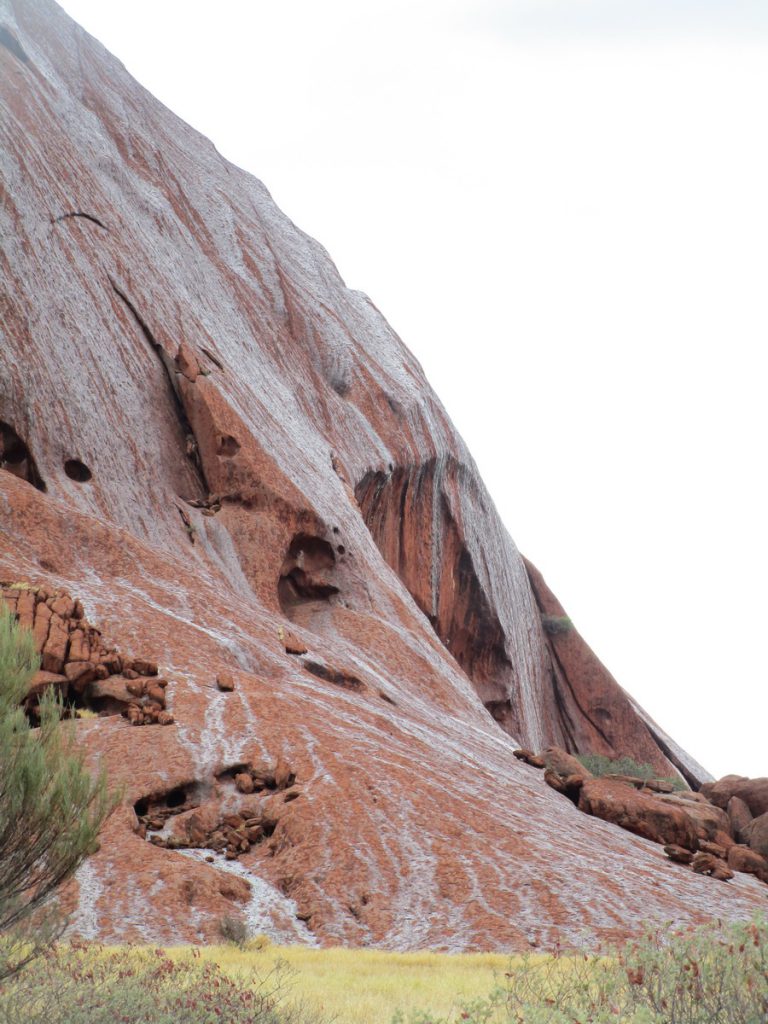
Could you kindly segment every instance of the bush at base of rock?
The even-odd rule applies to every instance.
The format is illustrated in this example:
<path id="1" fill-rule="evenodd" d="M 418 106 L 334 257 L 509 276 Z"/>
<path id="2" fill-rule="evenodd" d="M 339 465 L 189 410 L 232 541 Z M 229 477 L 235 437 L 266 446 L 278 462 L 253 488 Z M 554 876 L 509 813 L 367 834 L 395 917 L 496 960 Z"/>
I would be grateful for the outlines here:
<path id="1" fill-rule="evenodd" d="M 214 1020 L 234 1024 L 323 1024 L 326 1018 L 286 1003 L 291 981 L 290 970 L 279 964 L 265 965 L 263 973 L 246 968 L 231 976 L 216 964 L 194 954 L 170 957 L 162 950 L 145 947 L 111 947 L 76 942 L 58 948 L 33 963 L 0 990 L 0 1020 L 22 1024 L 136 1024 L 183 1022 L 187 1024 L 209 1024 Z"/>
<path id="2" fill-rule="evenodd" d="M 643 762 L 638 762 L 628 756 L 623 756 L 615 759 L 599 754 L 579 754 L 578 759 L 583 766 L 589 770 L 590 774 L 596 777 L 602 777 L 608 775 L 621 775 L 637 779 L 647 783 L 652 781 L 668 783 L 675 790 L 687 790 L 687 784 L 679 777 L 660 777 L 656 769 L 650 764 Z"/>

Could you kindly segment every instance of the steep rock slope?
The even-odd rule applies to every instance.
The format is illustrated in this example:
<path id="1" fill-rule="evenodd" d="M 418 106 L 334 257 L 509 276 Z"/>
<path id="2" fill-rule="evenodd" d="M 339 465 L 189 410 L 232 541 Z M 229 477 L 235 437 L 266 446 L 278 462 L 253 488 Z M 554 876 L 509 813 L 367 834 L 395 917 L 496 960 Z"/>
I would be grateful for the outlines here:
<path id="1" fill-rule="evenodd" d="M 76 727 L 90 754 L 126 783 L 128 799 L 71 891 L 78 932 L 115 939 L 211 940 L 224 913 L 246 913 L 253 927 L 296 941 L 477 948 L 625 935 L 645 917 L 745 916 L 763 895 L 750 879 L 719 887 L 669 866 L 650 844 L 579 815 L 512 756 L 513 739 L 528 746 L 601 744 L 600 750 L 642 754 L 663 770 L 672 768 L 643 715 L 615 684 L 597 740 L 588 704 L 601 673 L 567 665 L 541 628 L 546 592 L 529 572 L 497 515 L 470 456 L 414 360 L 366 296 L 346 288 L 324 250 L 280 213 L 259 181 L 220 158 L 213 146 L 149 96 L 108 53 L 49 0 L 1 0 L 0 7 L 2 134 L 0 440 L 0 580 L 40 587 L 35 608 L 72 600 L 106 641 L 101 682 L 127 692 L 133 656 L 157 662 L 173 724 L 134 727 L 118 715 L 81 720 Z M 82 701 L 70 648 L 78 618 L 65 627 L 59 683 Z M 217 835 L 246 846 L 226 860 Z M 176 849 L 182 830 L 200 840 L 194 849 Z"/>

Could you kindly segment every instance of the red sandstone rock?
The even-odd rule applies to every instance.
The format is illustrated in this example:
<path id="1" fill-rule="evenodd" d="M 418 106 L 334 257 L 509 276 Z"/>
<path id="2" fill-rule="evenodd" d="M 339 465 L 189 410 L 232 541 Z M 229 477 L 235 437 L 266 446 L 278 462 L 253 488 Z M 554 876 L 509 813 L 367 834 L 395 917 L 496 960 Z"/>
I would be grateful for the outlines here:
<path id="1" fill-rule="evenodd" d="M 731 831 L 738 841 L 742 842 L 747 828 L 753 819 L 753 816 L 746 803 L 738 796 L 732 796 L 728 801 L 726 810 L 731 824 Z"/>
<path id="2" fill-rule="evenodd" d="M 580 792 L 578 805 L 580 810 L 658 843 L 677 846 L 692 850 L 697 849 L 697 834 L 695 825 L 682 808 L 665 802 L 660 797 L 633 789 L 621 783 L 600 778 L 592 778 L 584 781 Z"/>
<path id="3" fill-rule="evenodd" d="M 721 859 L 709 853 L 699 852 L 694 855 L 691 866 L 694 872 L 698 874 L 708 875 L 716 879 L 725 881 L 730 880 L 734 877 L 734 872 L 727 867 Z"/>
<path id="4" fill-rule="evenodd" d="M 768 881 L 768 859 L 748 847 L 740 845 L 734 845 L 727 851 L 727 864 L 734 871 L 749 873 L 758 876 L 761 880 Z"/>
<path id="5" fill-rule="evenodd" d="M 748 825 L 744 831 L 744 836 L 750 848 L 764 857 L 768 857 L 768 812 L 758 816 Z"/>
<path id="6" fill-rule="evenodd" d="M 234 680 L 230 672 L 220 672 L 217 676 L 216 680 L 218 689 L 223 692 L 232 692 L 235 688 Z"/>
<path id="7" fill-rule="evenodd" d="M 144 92 L 118 63 L 47 0 L 4 2 L 2 20 L 27 60 L 0 45 L 0 149 L 4 203 L 0 433 L 18 437 L 26 452 L 15 473 L 0 467 L 0 579 L 43 587 L 42 607 L 30 590 L 14 597 L 21 621 L 36 633 L 42 648 L 63 579 L 74 605 L 67 663 L 89 663 L 98 682 L 110 679 L 108 644 L 117 648 L 123 673 L 156 674 L 146 654 L 173 668 L 175 728 L 130 728 L 168 713 L 133 693 L 125 714 L 77 723 L 89 759 L 126 784 L 126 802 L 107 823 L 101 848 L 65 897 L 75 911 L 72 930 L 114 941 L 186 942 L 217 939 L 217 922 L 231 909 L 221 891 L 234 864 L 257 880 L 272 936 L 290 941 L 406 948 L 543 948 L 593 932 L 597 944 L 637 932 L 646 919 L 689 921 L 749 915 L 758 902 L 751 880 L 737 879 L 725 896 L 689 871 L 659 882 L 658 853 L 637 837 L 585 820 L 510 754 L 513 745 L 632 755 L 668 775 L 678 763 L 690 778 L 706 777 L 616 684 L 574 631 L 545 636 L 540 613 L 558 614 L 542 579 L 523 563 L 457 434 L 418 365 L 366 296 L 347 288 L 323 250 L 281 214 L 260 182 L 222 160 L 213 147 Z M 233 838 L 219 822 L 199 849 L 168 848 L 146 821 L 147 842 L 135 830 L 135 813 L 164 789 L 176 799 L 220 786 L 220 804 L 239 798 L 231 774 L 244 763 L 273 765 L 281 753 L 302 782 L 303 798 L 284 802 L 288 790 L 274 790 L 266 817 Z M 276 640 L 281 631 L 301 634 L 317 665 L 343 665 L 361 684 L 355 689 L 311 673 Z M 221 664 L 238 665 L 238 696 L 223 701 L 209 685 Z M 190 380 L 173 361 L 186 342 L 203 372 Z M 163 914 L 136 913 L 155 900 Z"/>
<path id="8" fill-rule="evenodd" d="M 577 777 L 583 779 L 592 778 L 592 773 L 584 767 L 578 759 L 559 747 L 552 746 L 538 754 L 544 763 L 546 769 L 556 774 L 562 779 L 569 777 Z"/>
<path id="9" fill-rule="evenodd" d="M 691 850 L 675 845 L 665 845 L 664 850 L 665 854 L 673 861 L 681 864 L 690 865 L 693 860 L 694 854 Z"/>
<path id="10" fill-rule="evenodd" d="M 704 840 L 714 841 L 716 833 L 721 832 L 728 833 L 730 829 L 730 821 L 726 813 L 713 805 L 687 800 L 675 794 L 659 795 L 658 799 L 668 805 L 673 805 L 681 808 L 694 823 L 699 837 Z"/>
<path id="11" fill-rule="evenodd" d="M 702 786 L 701 791 L 714 805 L 726 809 L 730 800 L 734 796 L 744 801 L 753 817 L 757 817 L 768 812 L 768 778 L 761 778 L 751 779 L 741 776 L 729 775 L 716 782 Z"/>

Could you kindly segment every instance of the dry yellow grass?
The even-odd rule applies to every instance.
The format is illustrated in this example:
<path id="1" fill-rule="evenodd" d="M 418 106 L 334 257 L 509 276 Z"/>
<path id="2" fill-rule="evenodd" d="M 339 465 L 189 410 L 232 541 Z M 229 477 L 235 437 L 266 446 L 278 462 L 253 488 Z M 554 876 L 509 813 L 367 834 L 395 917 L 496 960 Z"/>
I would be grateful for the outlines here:
<path id="1" fill-rule="evenodd" d="M 509 964 L 509 957 L 502 954 L 469 954 L 453 955 L 428 952 L 404 953 L 339 948 L 317 949 L 295 946 L 285 947 L 266 945 L 259 950 L 254 942 L 249 949 L 242 951 L 233 946 L 203 947 L 201 951 L 202 958 L 213 960 L 230 973 L 254 968 L 265 972 L 278 959 L 285 960 L 295 972 L 291 988 L 291 997 L 305 1002 L 339 1024 L 389 1024 L 396 1010 L 423 1010 L 439 1015 L 447 1014 L 459 1002 L 488 994 L 493 986 L 495 972 L 503 972 Z"/>

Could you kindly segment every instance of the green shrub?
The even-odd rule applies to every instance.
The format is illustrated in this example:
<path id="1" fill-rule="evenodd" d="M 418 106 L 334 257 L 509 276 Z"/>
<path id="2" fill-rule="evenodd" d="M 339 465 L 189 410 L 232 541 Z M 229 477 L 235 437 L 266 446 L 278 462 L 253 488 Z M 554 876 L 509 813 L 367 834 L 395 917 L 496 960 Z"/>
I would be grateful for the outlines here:
<path id="1" fill-rule="evenodd" d="M 671 926 L 649 931 L 639 940 L 611 955 L 551 956 L 525 954 L 515 960 L 490 996 L 463 1006 L 449 1019 L 420 1013 L 407 1019 L 409 1024 L 573 1024 L 764 1024 L 768 1017 L 768 921 L 763 918 L 747 923 L 673 931 Z M 392 1024 L 407 1024 L 401 1013 Z"/>
<path id="2" fill-rule="evenodd" d="M 0 601 L 0 977 L 13 972 L 54 938 L 64 924 L 51 903 L 59 886 L 72 875 L 85 858 L 97 848 L 97 839 L 101 826 L 114 807 L 117 797 L 109 794 L 103 772 L 94 779 L 85 767 L 82 752 L 77 748 L 73 723 L 62 723 L 63 704 L 50 689 L 39 701 L 39 725 L 33 728 L 21 705 L 39 664 L 31 633 L 18 627 L 14 617 Z"/>
<path id="3" fill-rule="evenodd" d="M 570 618 L 566 616 L 556 616 L 542 613 L 541 618 L 542 626 L 545 632 L 551 635 L 565 634 L 572 631 L 574 627 Z"/>
<path id="4" fill-rule="evenodd" d="M 661 777 L 653 766 L 647 763 L 639 763 L 627 755 L 613 760 L 604 755 L 596 754 L 579 754 L 576 758 L 596 777 L 612 774 L 627 775 L 645 780 L 661 778 L 665 781 L 671 783 L 676 790 L 684 790 L 688 788 L 684 781 L 679 777 L 666 776 Z"/>
<path id="5" fill-rule="evenodd" d="M 143 947 L 104 947 L 97 944 L 75 943 L 68 947 L 54 947 L 0 987 L 0 1021 L 4 1024 L 191 1024 L 319 1024 L 319 1018 L 285 1003 L 291 970 L 279 961 L 265 974 L 243 972 L 231 977 L 212 961 L 202 962 L 197 951 L 181 959 L 172 959 L 162 950 Z"/>

